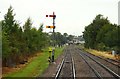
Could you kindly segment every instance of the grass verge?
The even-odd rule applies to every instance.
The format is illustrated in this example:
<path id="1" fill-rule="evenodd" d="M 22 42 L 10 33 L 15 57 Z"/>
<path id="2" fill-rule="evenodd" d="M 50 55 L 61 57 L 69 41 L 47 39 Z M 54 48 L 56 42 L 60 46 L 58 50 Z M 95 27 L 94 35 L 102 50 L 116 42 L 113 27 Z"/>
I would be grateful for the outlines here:
<path id="1" fill-rule="evenodd" d="M 100 56 L 106 58 L 117 60 L 119 60 L 120 56 L 119 57 L 112 55 L 110 51 L 109 52 L 107 51 L 100 51 L 92 49 L 88 49 L 83 46 L 85 45 L 79 45 L 78 47 L 85 51 L 87 51 L 89 53 L 93 54 L 97 56 Z"/>
<path id="2" fill-rule="evenodd" d="M 38 54 L 38 55 L 31 60 L 26 66 L 17 71 L 7 74 L 3 75 L 3 77 L 35 77 L 41 75 L 44 70 L 47 69 L 48 65 L 49 66 L 48 58 L 49 54 L 48 52 L 48 48 L 44 49 L 43 48 L 43 52 Z M 61 53 L 62 55 L 63 48 L 64 47 L 60 48 L 56 48 L 55 51 L 55 60 Z"/>
<path id="3" fill-rule="evenodd" d="M 87 49 L 85 48 L 86 51 L 97 56 L 100 56 L 106 58 L 114 59 L 115 61 L 116 57 L 114 55 L 110 54 L 109 53 L 111 52 L 103 51 L 99 51 L 91 49 Z"/>

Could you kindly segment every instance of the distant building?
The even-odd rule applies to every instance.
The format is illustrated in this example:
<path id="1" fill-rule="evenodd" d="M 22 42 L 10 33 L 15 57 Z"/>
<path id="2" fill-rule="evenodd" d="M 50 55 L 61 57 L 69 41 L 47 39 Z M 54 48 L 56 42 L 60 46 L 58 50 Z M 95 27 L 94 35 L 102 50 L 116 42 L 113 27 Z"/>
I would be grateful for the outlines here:
<path id="1" fill-rule="evenodd" d="M 85 42 L 84 37 L 83 39 L 83 35 L 82 35 L 80 36 L 79 37 L 79 42 L 80 44 L 84 44 Z"/>
<path id="2" fill-rule="evenodd" d="M 76 36 L 73 38 L 73 43 L 75 44 L 79 44 L 80 42 L 79 38 Z"/>
<path id="3" fill-rule="evenodd" d="M 85 42 L 83 36 L 77 36 L 79 37 L 75 36 L 74 36 L 72 40 L 67 43 L 72 44 L 76 44 L 76 45 L 80 44 L 84 44 Z"/>

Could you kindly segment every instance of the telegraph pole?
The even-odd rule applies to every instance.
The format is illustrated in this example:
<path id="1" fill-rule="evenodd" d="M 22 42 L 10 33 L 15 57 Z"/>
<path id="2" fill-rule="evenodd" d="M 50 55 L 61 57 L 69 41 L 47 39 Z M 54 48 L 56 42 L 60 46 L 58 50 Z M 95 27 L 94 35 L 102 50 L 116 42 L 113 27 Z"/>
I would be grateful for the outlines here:
<path id="1" fill-rule="evenodd" d="M 53 28 L 53 40 L 54 38 L 53 42 L 53 46 L 54 48 L 52 48 L 52 62 L 54 62 L 54 57 L 55 51 L 55 20 L 56 16 L 54 12 L 53 13 L 52 15 L 46 15 L 46 17 L 52 17 L 53 19 L 53 26 L 46 26 L 46 28 Z"/>

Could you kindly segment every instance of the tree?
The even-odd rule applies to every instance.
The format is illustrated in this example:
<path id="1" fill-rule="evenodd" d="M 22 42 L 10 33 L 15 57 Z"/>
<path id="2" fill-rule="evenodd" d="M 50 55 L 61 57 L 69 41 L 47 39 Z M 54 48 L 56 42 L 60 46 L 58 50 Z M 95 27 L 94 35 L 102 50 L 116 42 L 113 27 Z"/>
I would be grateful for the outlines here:
<path id="1" fill-rule="evenodd" d="M 3 49 L 3 61 L 7 62 L 6 63 L 5 65 L 10 66 L 12 66 L 16 64 L 14 61 L 16 61 L 16 56 L 14 56 L 18 54 L 15 54 L 19 52 L 18 45 L 18 34 L 19 28 L 18 30 L 19 24 L 20 23 L 17 23 L 14 19 L 15 14 L 13 14 L 13 10 L 11 6 L 10 7 L 8 10 L 7 14 L 5 14 L 4 19 L 2 22 L 2 28 L 3 32 L 2 30 L 3 36 L 2 40 L 3 38 L 3 45 L 2 43 Z"/>
<path id="2" fill-rule="evenodd" d="M 5 14 L 4 19 L 6 20 L 3 20 L 2 27 L 3 30 L 9 34 L 12 32 L 12 29 L 10 28 L 14 27 L 15 22 L 14 18 L 15 14 L 13 14 L 13 10 L 11 6 L 10 6 L 8 10 L 7 14 Z"/>
<path id="3" fill-rule="evenodd" d="M 51 42 L 50 42 L 52 46 L 54 41 L 55 43 L 55 44 L 59 46 L 59 47 L 67 43 L 68 41 L 68 35 L 69 34 L 65 33 L 63 35 L 59 32 L 55 32 L 55 33 L 55 39 L 53 38 L 54 36 L 52 33 L 50 36 L 50 37 Z"/>
<path id="4" fill-rule="evenodd" d="M 106 19 L 108 18 L 105 18 L 100 14 L 96 16 L 92 23 L 85 27 L 85 30 L 83 36 L 85 40 L 85 47 L 91 48 L 95 49 L 98 41 L 96 38 L 97 38 L 97 35 L 102 27 L 107 24 L 109 24 L 109 20 Z"/>
<path id="5" fill-rule="evenodd" d="M 95 19 L 94 19 L 92 23 L 85 27 L 85 31 L 83 32 L 83 36 L 85 40 L 85 47 L 90 48 L 96 49 L 99 50 L 109 50 L 116 49 L 116 46 L 118 50 L 119 47 L 117 47 L 118 45 L 118 41 L 119 41 L 118 37 L 118 33 L 119 33 L 117 29 L 118 29 L 118 26 L 115 24 L 110 23 L 108 19 L 107 21 L 107 18 L 105 18 L 101 15 L 97 15 Z"/>
<path id="6" fill-rule="evenodd" d="M 115 24 L 110 23 L 108 19 L 107 21 L 107 18 L 102 17 L 102 15 L 97 15 L 95 19 L 94 19 L 92 23 L 85 27 L 85 31 L 83 32 L 83 36 L 85 40 L 85 47 L 90 48 L 96 49 L 99 50 L 118 50 L 119 52 L 119 40 L 120 42 L 119 35 L 119 27 Z"/>
<path id="7" fill-rule="evenodd" d="M 68 35 L 68 39 L 67 37 L 68 41 L 72 41 L 74 37 L 73 35 Z"/>
<path id="8" fill-rule="evenodd" d="M 68 42 L 68 35 L 69 34 L 65 33 L 64 32 L 63 37 L 64 44 Z"/>
<path id="9" fill-rule="evenodd" d="M 0 56 L 3 56 L 2 55 L 2 21 L 0 21 L 0 48 L 1 52 L 0 50 Z M 0 57 L 1 60 L 2 57 Z"/>
<path id="10" fill-rule="evenodd" d="M 7 35 L 8 34 L 3 31 L 2 32 L 2 59 L 4 63 L 1 64 L 4 66 L 8 66 L 7 59 L 8 59 L 10 55 L 9 42 Z"/>
<path id="11" fill-rule="evenodd" d="M 28 18 L 23 27 L 24 33 L 25 44 L 26 50 L 26 54 L 29 55 L 30 53 L 30 49 L 32 49 L 32 47 L 30 46 L 32 46 L 31 42 L 32 42 L 31 38 L 32 40 L 32 35 L 31 31 L 32 23 L 30 18 Z"/>

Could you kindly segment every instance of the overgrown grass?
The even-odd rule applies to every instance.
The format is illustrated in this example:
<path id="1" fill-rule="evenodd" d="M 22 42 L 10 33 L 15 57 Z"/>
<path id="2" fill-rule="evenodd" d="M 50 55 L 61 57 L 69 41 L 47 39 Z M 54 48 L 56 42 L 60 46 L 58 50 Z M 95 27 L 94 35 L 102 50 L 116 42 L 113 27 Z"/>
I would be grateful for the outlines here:
<path id="1" fill-rule="evenodd" d="M 14 72 L 4 75 L 4 77 L 35 77 L 41 75 L 44 70 L 47 69 L 48 65 L 49 66 L 48 58 L 49 54 L 48 52 L 48 48 L 47 48 L 45 49 L 44 49 L 42 53 L 39 55 L 35 57 L 30 61 L 32 62 L 30 62 L 23 68 L 22 68 L 19 70 L 15 72 Z M 55 51 L 55 59 L 61 54 L 62 54 L 63 47 L 61 48 L 56 48 Z"/>
<path id="2" fill-rule="evenodd" d="M 115 56 L 111 55 L 113 54 L 108 54 L 111 52 L 103 51 L 98 51 L 93 49 L 89 49 L 85 48 L 84 50 L 90 52 L 88 53 L 94 54 L 94 55 L 103 57 L 112 59 L 116 59 Z"/>
<path id="3" fill-rule="evenodd" d="M 109 54 L 111 52 L 105 51 L 100 51 L 92 49 L 85 48 L 84 45 L 79 45 L 78 47 L 85 51 L 86 51 L 97 56 L 105 57 L 106 58 L 115 59 L 115 57 L 113 55 Z"/>

